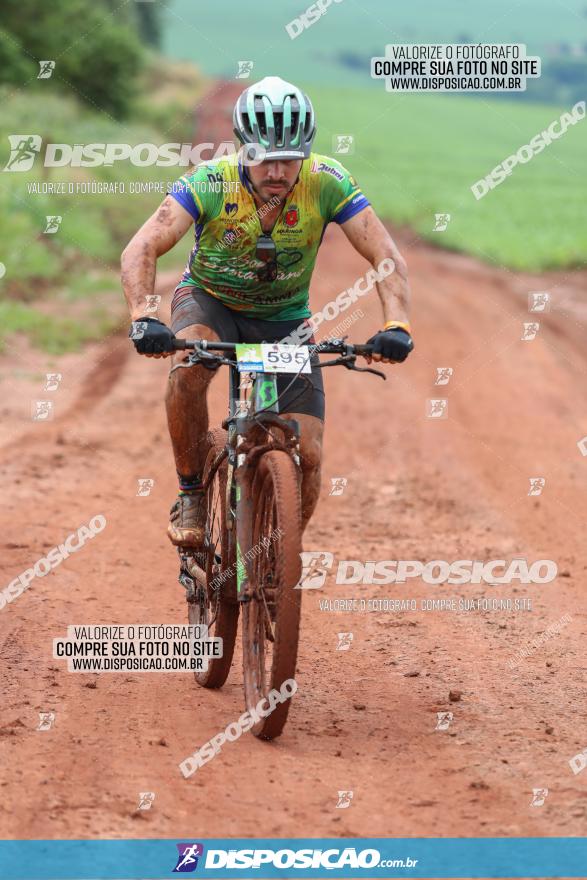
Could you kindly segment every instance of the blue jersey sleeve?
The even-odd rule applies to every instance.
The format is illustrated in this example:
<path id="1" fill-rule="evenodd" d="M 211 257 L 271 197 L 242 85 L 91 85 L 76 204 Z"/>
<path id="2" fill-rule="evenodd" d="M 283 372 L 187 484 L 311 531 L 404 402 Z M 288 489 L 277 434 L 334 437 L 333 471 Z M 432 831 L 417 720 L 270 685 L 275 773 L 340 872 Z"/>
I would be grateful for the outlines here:
<path id="1" fill-rule="evenodd" d="M 371 204 L 358 186 L 356 181 L 343 165 L 336 160 L 326 157 L 317 157 L 317 170 L 321 175 L 322 186 L 321 199 L 322 212 L 327 222 L 343 223 Z"/>
<path id="2" fill-rule="evenodd" d="M 202 205 L 188 176 L 184 176 L 174 183 L 169 193 L 194 219 L 196 222 L 201 218 L 202 212 Z"/>

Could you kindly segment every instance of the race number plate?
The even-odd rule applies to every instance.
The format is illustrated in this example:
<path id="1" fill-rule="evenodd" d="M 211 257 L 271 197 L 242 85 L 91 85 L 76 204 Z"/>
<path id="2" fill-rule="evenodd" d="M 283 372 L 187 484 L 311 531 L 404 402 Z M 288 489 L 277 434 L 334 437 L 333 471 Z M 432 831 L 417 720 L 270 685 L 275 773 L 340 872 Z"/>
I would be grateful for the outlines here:
<path id="1" fill-rule="evenodd" d="M 304 373 L 311 373 L 311 368 L 308 348 L 304 346 L 298 346 L 282 343 L 263 343 L 259 344 L 239 344 L 235 346 L 239 371 L 249 372 Z"/>

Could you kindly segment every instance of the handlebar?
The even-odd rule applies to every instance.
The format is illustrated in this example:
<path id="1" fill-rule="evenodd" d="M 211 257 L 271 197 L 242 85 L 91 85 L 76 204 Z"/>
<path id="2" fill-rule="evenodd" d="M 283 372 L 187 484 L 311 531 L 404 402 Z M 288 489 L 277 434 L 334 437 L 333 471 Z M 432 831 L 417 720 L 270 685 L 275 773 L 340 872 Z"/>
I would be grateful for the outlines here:
<path id="1" fill-rule="evenodd" d="M 308 359 L 314 355 L 322 353 L 338 355 L 335 359 L 319 363 L 314 363 L 313 369 L 319 369 L 335 366 L 342 366 L 349 370 L 360 372 L 369 372 L 385 380 L 386 377 L 384 373 L 371 367 L 356 367 L 356 360 L 357 356 L 369 357 L 374 347 L 370 344 L 347 344 L 344 338 L 334 338 L 326 342 L 297 346 L 308 350 Z M 191 350 L 196 352 L 188 357 L 189 363 L 177 364 L 173 367 L 172 371 L 183 367 L 192 366 L 197 363 L 203 363 L 217 366 L 221 364 L 236 366 L 235 361 L 225 355 L 229 354 L 236 355 L 235 347 L 236 343 L 228 342 L 201 340 L 187 340 L 175 338 L 174 343 L 175 350 Z"/>
<path id="2" fill-rule="evenodd" d="M 329 342 L 319 343 L 314 343 L 310 345 L 302 345 L 298 347 L 308 348 L 310 355 L 322 353 L 327 354 L 338 354 L 354 356 L 370 356 L 373 346 L 369 344 L 353 344 L 347 343 L 342 339 L 334 339 Z M 175 350 L 197 350 L 235 353 L 235 343 L 203 340 L 197 340 L 193 341 L 175 338 L 174 343 Z"/>

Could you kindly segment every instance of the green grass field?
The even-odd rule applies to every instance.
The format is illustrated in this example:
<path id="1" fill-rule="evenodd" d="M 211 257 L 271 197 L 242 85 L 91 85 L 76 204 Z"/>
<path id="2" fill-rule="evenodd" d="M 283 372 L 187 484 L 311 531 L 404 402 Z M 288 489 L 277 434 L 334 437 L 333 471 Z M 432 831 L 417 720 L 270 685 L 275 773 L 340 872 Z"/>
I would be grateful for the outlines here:
<path id="1" fill-rule="evenodd" d="M 336 156 L 351 170 L 381 216 L 397 224 L 409 226 L 431 242 L 515 269 L 534 270 L 584 265 L 587 248 L 587 121 L 583 120 L 527 164 L 517 166 L 510 178 L 477 202 L 469 187 L 561 115 L 562 108 L 454 97 L 388 94 L 382 84 L 375 90 L 306 86 L 316 106 L 319 128 L 316 150 L 334 156 L 333 135 L 353 134 L 356 153 Z M 0 279 L 0 338 L 18 332 L 26 333 L 36 344 L 53 353 L 72 349 L 112 327 L 111 317 L 92 303 L 95 296 L 111 289 L 114 312 L 124 313 L 117 269 L 121 248 L 161 201 L 162 195 L 30 195 L 26 185 L 33 181 L 123 181 L 170 181 L 181 175 L 179 168 L 135 167 L 123 161 L 114 167 L 43 169 L 39 162 L 29 173 L 0 173 L 0 229 L 5 276 Z M 108 142 L 133 144 L 191 138 L 189 114 L 177 123 L 166 102 L 157 109 L 157 118 L 165 121 L 165 131 L 174 126 L 172 136 L 147 119 L 124 124 L 80 108 L 73 100 L 56 96 L 18 95 L 3 102 L 0 141 L 5 147 L 0 162 L 3 167 L 8 156 L 8 133 L 38 131 L 45 141 L 72 143 Z M 70 301 L 76 308 L 71 321 L 41 317 L 34 311 L 39 300 L 53 298 L 68 317 Z M 182 265 L 190 245 L 187 239 L 161 261 L 161 268 Z M 43 234 L 46 215 L 63 215 L 62 225 L 55 235 Z M 435 213 L 449 213 L 452 219 L 445 233 L 433 233 Z M 174 85 L 168 86 L 173 107 Z"/>
<path id="2" fill-rule="evenodd" d="M 5 347 L 5 339 L 15 333 L 23 333 L 37 346 L 53 354 L 72 350 L 111 331 L 125 313 L 118 268 L 121 249 L 162 200 L 164 194 L 129 193 L 130 183 L 173 181 L 182 171 L 176 168 L 136 167 L 128 162 L 119 162 L 111 167 L 44 168 L 38 156 L 32 169 L 25 173 L 0 173 L 0 259 L 6 270 L 0 281 L 0 350 Z M 191 108 L 197 92 L 192 88 L 186 115 L 185 83 L 181 80 L 163 107 L 151 96 L 150 116 L 137 114 L 137 122 L 119 123 L 104 115 L 82 108 L 74 99 L 58 95 L 43 96 L 31 93 L 0 94 L 3 112 L 0 122 L 0 169 L 9 157 L 8 135 L 17 132 L 41 133 L 44 143 L 161 143 L 178 140 L 191 141 L 193 125 Z M 127 193 L 102 194 L 82 193 L 46 194 L 29 192 L 29 184 L 82 182 L 103 181 L 123 183 Z M 59 214 L 63 219 L 56 234 L 45 234 L 46 216 Z M 52 299 L 57 317 L 36 308 L 41 299 L 46 304 Z M 110 306 L 95 306 L 96 295 L 110 294 Z M 185 255 L 173 254 L 163 264 L 181 263 Z M 158 78 L 159 87 L 169 87 L 162 76 Z M 74 314 L 69 303 L 75 303 Z"/>
<path id="3" fill-rule="evenodd" d="M 354 134 L 355 155 L 336 157 L 351 170 L 378 212 L 397 223 L 409 225 L 423 236 L 444 247 L 453 248 L 514 269 L 529 270 L 584 265 L 587 252 L 587 119 L 571 126 L 563 136 L 525 164 L 516 165 L 512 175 L 478 202 L 469 188 L 561 115 L 563 108 L 443 96 L 395 95 L 381 91 L 317 89 L 308 85 L 319 123 L 316 149 L 333 156 L 333 134 Z M 434 213 L 451 213 L 451 221 L 445 233 L 433 233 Z"/>
<path id="4" fill-rule="evenodd" d="M 284 27 L 311 5 L 311 0 L 266 4 L 259 10 L 237 0 L 225 0 L 221 3 L 196 3 L 192 0 L 169 0 L 165 7 L 165 32 L 163 49 L 170 58 L 190 60 L 207 74 L 227 78 L 235 78 L 238 60 L 253 60 L 255 80 L 267 75 L 278 75 L 293 81 L 303 78 L 306 82 L 331 86 L 370 86 L 369 60 L 372 55 L 382 55 L 386 43 L 499 42 L 523 42 L 531 53 L 547 53 L 553 44 L 564 42 L 571 44 L 585 43 L 586 0 L 565 0 L 564 4 L 545 0 L 493 0 L 489 3 L 478 0 L 447 0 L 439 4 L 430 0 L 412 0 L 408 4 L 386 0 L 343 0 L 328 7 L 323 17 L 292 40 Z"/>
<path id="5" fill-rule="evenodd" d="M 129 194 L 130 182 L 174 180 L 178 175 L 175 168 L 137 167 L 126 161 L 116 162 L 113 166 L 44 168 L 38 156 L 32 169 L 25 173 L 0 173 L 0 229 L 2 240 L 2 261 L 6 267 L 5 283 L 12 291 L 18 284 L 24 289 L 28 283 L 39 280 L 45 283 L 62 278 L 63 272 L 68 271 L 73 282 L 89 266 L 111 265 L 118 260 L 122 243 L 128 239 L 163 197 L 141 194 Z M 117 123 L 105 115 L 83 110 L 73 99 L 52 95 L 44 98 L 37 94 L 17 95 L 2 102 L 3 114 L 0 122 L 1 164 L 3 168 L 8 154 L 8 133 L 34 130 L 43 136 L 43 143 L 163 143 L 166 139 L 159 130 L 149 124 Z M 32 183 L 79 183 L 92 181 L 117 181 L 125 184 L 126 194 L 59 193 L 55 194 L 29 193 L 28 185 Z M 52 236 L 43 233 L 46 215 L 61 215 L 63 219 L 58 232 Z M 184 135 L 188 141 L 191 136 L 191 126 L 186 123 Z"/>
<path id="6" fill-rule="evenodd" d="M 442 246 L 469 252 L 484 260 L 526 270 L 582 265 L 587 251 L 586 183 L 587 121 L 583 121 L 526 164 L 517 166 L 510 177 L 478 202 L 469 188 L 569 108 L 492 99 L 492 95 L 454 96 L 389 94 L 382 83 L 369 77 L 369 57 L 383 54 L 387 42 L 526 42 L 529 52 L 549 56 L 555 46 L 580 44 L 587 19 L 587 0 L 568 0 L 563 7 L 548 0 L 495 0 L 491 4 L 450 0 L 440 5 L 424 0 L 398 5 L 385 0 L 348 0 L 330 5 L 323 17 L 291 41 L 284 26 L 310 5 L 301 2 L 264 6 L 262 27 L 256 26 L 246 5 L 230 0 L 220 6 L 204 5 L 196 11 L 191 0 L 173 0 L 166 6 L 164 51 L 171 57 L 189 59 L 209 74 L 235 79 L 237 59 L 255 62 L 251 79 L 242 81 L 242 86 L 269 74 L 304 83 L 316 106 L 318 123 L 317 150 L 333 154 L 332 134 L 354 134 L 356 141 L 356 155 L 340 158 L 355 173 L 378 212 L 397 223 L 406 224 Z M 433 233 L 434 213 L 450 213 L 452 218 L 445 233 Z"/>

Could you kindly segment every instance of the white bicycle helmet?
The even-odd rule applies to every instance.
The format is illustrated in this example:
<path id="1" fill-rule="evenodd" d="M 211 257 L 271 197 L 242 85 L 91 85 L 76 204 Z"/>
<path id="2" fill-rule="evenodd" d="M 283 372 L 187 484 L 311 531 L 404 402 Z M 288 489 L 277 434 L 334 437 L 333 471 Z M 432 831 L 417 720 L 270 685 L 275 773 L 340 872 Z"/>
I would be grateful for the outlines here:
<path id="1" fill-rule="evenodd" d="M 235 105 L 233 117 L 234 132 L 243 145 L 258 144 L 264 149 L 264 159 L 308 159 L 316 132 L 314 112 L 311 101 L 300 89 L 278 77 L 266 77 L 245 90 L 240 96 Z"/>

